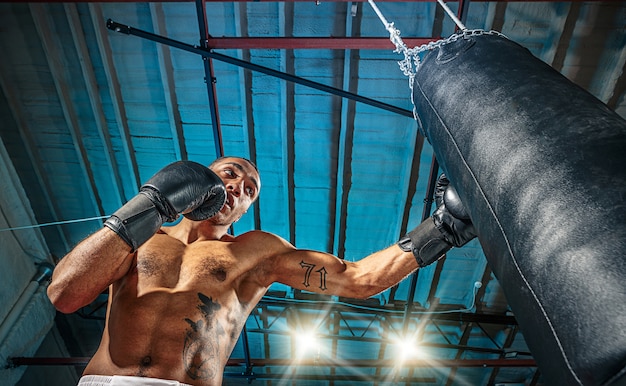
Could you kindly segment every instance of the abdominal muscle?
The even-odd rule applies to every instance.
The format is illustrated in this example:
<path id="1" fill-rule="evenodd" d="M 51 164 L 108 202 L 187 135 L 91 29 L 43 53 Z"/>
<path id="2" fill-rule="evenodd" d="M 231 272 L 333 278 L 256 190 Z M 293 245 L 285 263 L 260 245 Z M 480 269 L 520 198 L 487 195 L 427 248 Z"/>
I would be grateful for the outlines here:
<path id="1" fill-rule="evenodd" d="M 191 292 L 171 293 L 156 291 L 134 301 L 112 302 L 108 319 L 101 345 L 86 369 L 84 374 L 117 375 L 129 375 L 178 380 L 186 383 L 207 385 L 221 384 L 223 369 L 237 339 L 242 325 L 247 315 L 243 309 L 229 309 L 222 305 L 218 299 L 214 299 L 204 294 Z"/>
<path id="2" fill-rule="evenodd" d="M 172 288 L 156 285 L 168 275 L 162 271 L 149 277 L 134 271 L 110 287 L 107 321 L 100 346 L 83 374 L 106 375 L 127 375 L 176 380 L 186 383 L 201 385 L 220 385 L 225 365 L 248 315 L 249 311 L 239 300 L 232 282 L 212 283 L 204 281 L 200 284 L 193 278 L 185 283 L 178 283 Z"/>

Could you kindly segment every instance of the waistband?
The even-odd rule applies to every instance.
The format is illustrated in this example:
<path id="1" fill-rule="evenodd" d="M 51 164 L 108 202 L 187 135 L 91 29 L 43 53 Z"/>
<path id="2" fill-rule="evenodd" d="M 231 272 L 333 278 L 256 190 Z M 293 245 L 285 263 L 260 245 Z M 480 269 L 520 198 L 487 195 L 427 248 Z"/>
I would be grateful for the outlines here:
<path id="1" fill-rule="evenodd" d="M 85 375 L 80 378 L 78 386 L 154 386 L 192 386 L 190 385 L 173 380 L 166 380 L 153 378 L 130 376 L 120 376 L 116 375 L 112 376 L 94 375 Z"/>

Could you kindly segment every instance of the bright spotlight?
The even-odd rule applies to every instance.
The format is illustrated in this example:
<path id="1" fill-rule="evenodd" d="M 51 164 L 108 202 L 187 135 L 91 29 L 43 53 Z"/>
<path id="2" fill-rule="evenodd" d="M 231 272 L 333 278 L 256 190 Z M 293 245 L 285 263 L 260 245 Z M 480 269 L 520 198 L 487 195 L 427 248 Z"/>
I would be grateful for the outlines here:
<path id="1" fill-rule="evenodd" d="M 422 353 L 418 346 L 411 340 L 398 340 L 395 345 L 395 349 L 399 360 L 403 362 L 408 360 L 415 359 L 422 357 Z"/>
<path id="2" fill-rule="evenodd" d="M 301 357 L 309 353 L 319 353 L 319 342 L 316 335 L 313 331 L 299 331 L 294 334 L 295 351 L 297 356 Z"/>

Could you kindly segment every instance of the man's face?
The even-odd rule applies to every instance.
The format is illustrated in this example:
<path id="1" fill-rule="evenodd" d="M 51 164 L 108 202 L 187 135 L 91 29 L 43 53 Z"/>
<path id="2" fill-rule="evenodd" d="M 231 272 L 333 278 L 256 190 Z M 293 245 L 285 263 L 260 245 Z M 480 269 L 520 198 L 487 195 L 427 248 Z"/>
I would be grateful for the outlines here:
<path id="1" fill-rule="evenodd" d="M 224 206 L 210 221 L 217 225 L 221 225 L 230 224 L 238 220 L 258 197 L 261 185 L 259 175 L 255 168 L 245 159 L 233 157 L 229 157 L 219 160 L 210 167 L 223 181 L 227 192 L 227 199 Z"/>

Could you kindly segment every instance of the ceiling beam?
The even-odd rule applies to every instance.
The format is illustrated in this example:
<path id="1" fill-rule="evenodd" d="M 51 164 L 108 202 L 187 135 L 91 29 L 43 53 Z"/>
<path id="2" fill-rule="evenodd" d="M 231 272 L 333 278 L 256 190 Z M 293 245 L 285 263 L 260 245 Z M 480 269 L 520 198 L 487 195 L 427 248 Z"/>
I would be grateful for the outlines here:
<path id="1" fill-rule="evenodd" d="M 335 209 L 332 213 L 331 238 L 332 245 L 329 251 L 340 258 L 345 258 L 345 249 L 348 197 L 352 184 L 352 168 L 351 164 L 353 149 L 355 106 L 354 101 L 341 99 L 341 103 L 339 132 L 336 150 L 336 155 L 334 190 L 333 205 Z M 352 50 L 348 49 L 343 52 L 342 89 L 354 92 L 358 86 L 358 76 L 352 76 L 358 73 L 358 57 Z M 360 34 L 360 28 L 362 12 L 355 11 L 353 18 L 351 9 L 346 9 L 345 35 L 351 36 Z M 354 7 L 361 7 L 355 3 Z M 345 5 L 350 8 L 351 4 Z"/>
<path id="2" fill-rule="evenodd" d="M 252 89 L 252 72 L 247 70 L 242 67 L 238 67 L 239 75 L 243 82 L 239 82 L 242 108 L 242 118 L 243 126 L 247 134 L 247 138 L 249 158 L 256 166 L 257 163 L 257 151 L 254 116 L 253 112 L 252 93 L 248 91 Z M 247 3 L 237 3 L 235 6 L 235 27 L 240 36 L 247 36 L 248 32 Z M 254 229 L 262 229 L 261 224 L 261 204 L 260 200 L 256 200 L 252 207 L 254 218 Z M 245 62 L 250 62 L 250 54 L 249 50 L 242 50 L 237 52 L 239 59 Z"/>
<path id="3" fill-rule="evenodd" d="M 104 19 L 101 8 L 99 4 L 89 4 L 89 9 L 98 48 L 102 62 L 104 72 L 107 80 L 107 84 L 115 117 L 115 122 L 119 132 L 122 145 L 122 153 L 124 154 L 129 170 L 129 175 L 135 188 L 139 189 L 141 182 L 134 147 L 132 143 L 125 106 L 123 102 L 121 87 L 113 59 L 112 49 L 102 22 Z"/>
<path id="4" fill-rule="evenodd" d="M 616 110 L 619 106 L 623 95 L 626 90 L 626 51 L 622 50 L 623 54 L 621 55 L 620 60 L 622 64 L 621 68 L 616 66 L 614 70 L 612 75 L 614 75 L 616 80 L 612 89 L 612 93 L 608 98 L 607 104 L 612 110 Z"/>
<path id="5" fill-rule="evenodd" d="M 580 4 L 573 4 L 568 11 L 568 14 L 562 27 L 560 36 L 553 56 L 551 62 L 551 66 L 557 71 L 561 72 L 569 49 L 572 42 L 572 39 L 576 25 L 580 12 Z"/>
<path id="6" fill-rule="evenodd" d="M 595 20 L 592 35 L 584 38 L 584 42 L 578 49 L 583 63 L 590 63 L 588 56 L 597 56 L 597 63 L 592 66 L 596 67 L 592 71 L 590 86 L 586 89 L 613 109 L 617 109 L 619 100 L 624 98 L 625 78 L 624 70 L 626 66 L 626 51 L 624 47 L 624 14 L 622 6 L 616 4 L 612 6 L 598 4 L 582 10 L 594 15 Z M 597 52 L 592 41 L 603 42 L 603 49 Z M 584 26 L 580 30 L 587 31 Z"/>
<path id="7" fill-rule="evenodd" d="M 68 130 L 73 142 L 77 162 L 85 178 L 88 194 L 95 213 L 101 216 L 105 214 L 92 171 L 84 142 L 77 111 L 72 100 L 69 78 L 64 66 L 64 61 L 60 55 L 62 44 L 58 34 L 53 29 L 53 21 L 48 6 L 44 4 L 31 4 L 30 9 L 47 61 Z"/>
<path id="8" fill-rule="evenodd" d="M 175 87 L 175 83 L 173 73 L 173 66 L 169 46 L 165 45 L 156 45 L 157 55 L 159 63 L 159 69 L 161 76 L 164 96 L 170 129 L 171 129 L 174 151 L 177 160 L 186 160 L 188 159 L 181 119 Z M 162 4 L 158 3 L 150 3 L 150 11 L 153 27 L 156 33 L 161 34 L 167 34 L 163 9 Z"/>
<path id="9" fill-rule="evenodd" d="M 295 192 L 295 121 L 296 117 L 295 94 L 295 84 L 292 82 L 282 82 L 281 87 L 281 94 L 279 98 L 284 109 L 281 118 L 281 129 L 285 143 L 283 154 L 284 159 L 283 161 L 286 171 L 283 175 L 286 190 L 288 211 L 289 240 L 293 245 L 297 245 L 296 224 L 297 218 Z M 294 7 L 293 3 L 278 4 L 280 15 L 278 19 L 279 28 L 284 35 L 292 35 L 294 24 Z M 280 60 L 283 67 L 287 73 L 295 74 L 295 61 L 292 49 L 287 49 L 284 55 L 280 55 Z"/>
<path id="10" fill-rule="evenodd" d="M 104 150 L 104 157 L 108 167 L 112 185 L 115 187 L 117 202 L 117 206 L 121 206 L 125 202 L 125 198 L 123 194 L 122 182 L 116 162 L 110 135 L 108 129 L 94 69 L 88 49 L 83 28 L 77 8 L 75 4 L 64 4 L 67 19 L 77 53 L 86 88 L 89 96 L 90 105 L 94 116 L 94 122 Z"/>
<path id="11" fill-rule="evenodd" d="M 26 152 L 42 194 L 44 200 L 50 212 L 50 216 L 55 222 L 59 220 L 60 209 L 57 204 L 57 201 L 52 199 L 51 191 L 54 191 L 47 172 L 43 166 L 43 160 L 35 140 L 35 136 L 29 124 L 27 117 L 27 111 L 23 108 L 25 105 L 22 93 L 15 76 L 10 76 L 14 73 L 9 60 L 0 60 L 0 89 L 4 94 Z M 65 250 L 69 250 L 71 243 L 68 242 L 69 236 L 65 227 L 58 225 L 54 227 Z M 0 47 L 0 57 L 7 58 L 10 56 Z M 47 219 L 42 218 L 36 218 L 35 220 L 40 222 Z"/>

